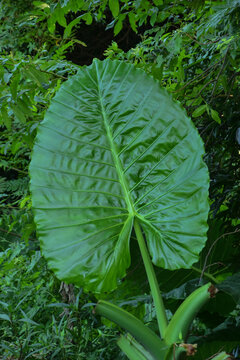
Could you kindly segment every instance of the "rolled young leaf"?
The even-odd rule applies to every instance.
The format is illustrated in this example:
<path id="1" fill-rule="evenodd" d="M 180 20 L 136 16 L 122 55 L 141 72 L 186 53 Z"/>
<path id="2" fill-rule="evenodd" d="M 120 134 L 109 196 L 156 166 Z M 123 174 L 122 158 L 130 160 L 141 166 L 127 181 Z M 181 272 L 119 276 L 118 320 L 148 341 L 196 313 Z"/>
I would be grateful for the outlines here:
<path id="1" fill-rule="evenodd" d="M 42 251 L 50 266 L 61 280 L 74 283 L 94 292 L 109 291 L 117 287 L 117 280 L 123 278 L 130 263 L 129 243 L 133 226 L 133 220 L 136 216 L 144 232 L 150 254 L 155 265 L 168 269 L 188 268 L 196 261 L 206 239 L 208 206 L 208 170 L 202 159 L 204 151 L 202 140 L 193 124 L 179 104 L 173 101 L 170 95 L 154 79 L 132 65 L 118 61 L 107 60 L 103 61 L 95 60 L 91 66 L 81 68 L 77 75 L 65 82 L 53 100 L 39 129 L 30 164 L 31 187 L 35 219 L 41 243 Z"/>
<path id="2" fill-rule="evenodd" d="M 179 307 L 171 319 L 164 335 L 164 338 L 167 344 L 173 344 L 178 342 L 186 337 L 188 331 L 190 326 L 196 315 L 207 301 L 212 297 L 214 297 L 218 290 L 210 283 L 207 283 L 194 291 L 187 297 Z"/>
<path id="3" fill-rule="evenodd" d="M 117 306 L 109 302 L 101 300 L 98 303 L 95 309 L 96 313 L 107 318 L 126 330 L 151 354 L 154 358 L 154 360 L 163 360 L 169 352 L 170 347 L 166 344 L 164 340 L 160 339 L 151 329 L 146 326 L 138 319 L 134 316 L 128 312 Z"/>

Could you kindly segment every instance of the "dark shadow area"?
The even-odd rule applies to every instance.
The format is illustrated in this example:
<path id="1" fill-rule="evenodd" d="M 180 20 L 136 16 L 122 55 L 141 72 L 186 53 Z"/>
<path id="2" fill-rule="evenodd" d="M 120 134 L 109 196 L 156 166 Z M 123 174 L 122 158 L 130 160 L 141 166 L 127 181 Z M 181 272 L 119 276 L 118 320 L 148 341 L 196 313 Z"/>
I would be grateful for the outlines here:
<path id="1" fill-rule="evenodd" d="M 95 22 L 89 25 L 82 23 L 79 28 L 75 30 L 75 37 L 79 40 L 84 42 L 88 47 L 85 47 L 79 44 L 75 44 L 74 49 L 68 52 L 66 56 L 67 60 L 71 61 L 76 64 L 81 65 L 88 65 L 92 63 L 93 58 L 104 59 L 103 53 L 114 40 L 122 50 L 127 51 L 138 44 L 141 40 L 141 36 L 137 34 L 131 29 L 130 25 L 126 24 L 121 32 L 116 36 L 114 36 L 113 28 L 106 30 L 106 25 L 101 23 Z"/>

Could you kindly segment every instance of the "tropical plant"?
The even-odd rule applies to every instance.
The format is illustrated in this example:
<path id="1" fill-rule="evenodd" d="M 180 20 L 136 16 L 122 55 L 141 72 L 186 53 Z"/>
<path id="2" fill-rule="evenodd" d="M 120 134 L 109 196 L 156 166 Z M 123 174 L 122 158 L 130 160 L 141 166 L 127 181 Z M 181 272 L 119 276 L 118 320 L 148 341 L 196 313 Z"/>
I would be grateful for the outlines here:
<path id="1" fill-rule="evenodd" d="M 74 322 L 74 329 L 69 329 L 67 316 L 63 319 L 45 303 L 63 301 L 61 309 L 70 310 L 68 300 L 59 300 L 59 280 L 50 272 L 44 273 L 45 263 L 42 258 L 30 272 L 27 265 L 40 256 L 38 238 L 35 233 L 29 189 L 28 170 L 30 155 L 38 125 L 43 118 L 51 99 L 63 81 L 78 71 L 79 67 L 73 64 L 91 64 L 93 57 L 102 58 L 106 57 L 132 63 L 153 76 L 180 102 L 194 122 L 203 140 L 206 152 L 204 159 L 210 172 L 210 205 L 208 239 L 197 262 L 190 269 L 168 270 L 153 265 L 169 320 L 184 299 L 207 279 L 217 285 L 219 292 L 216 299 L 209 301 L 198 314 L 187 334 L 187 343 L 199 344 L 194 360 L 208 359 L 212 355 L 224 350 L 237 358 L 240 334 L 239 216 L 240 163 L 239 148 L 239 67 L 240 45 L 239 18 L 240 0 L 209 1 L 143 0 L 134 1 L 116 0 L 46 0 L 40 1 L 0 0 L 0 63 L 0 173 L 0 195 L 1 199 L 0 230 L 0 301 L 10 304 L 11 309 L 1 304 L 0 313 L 13 317 L 14 332 L 10 321 L 4 316 L 0 320 L 0 351 L 2 359 L 38 356 L 44 358 L 76 358 L 81 347 L 81 358 L 92 359 L 118 359 L 119 349 L 113 343 L 118 328 L 107 329 L 108 321 L 99 327 L 99 317 L 93 317 L 90 310 L 86 315 L 80 304 L 78 312 L 69 313 L 79 318 L 80 322 Z M 97 298 L 109 300 L 140 318 L 154 331 L 158 333 L 156 316 L 136 237 L 133 230 L 130 243 L 131 264 L 123 278 L 117 281 L 117 289 L 109 294 L 95 294 Z M 83 292 L 79 303 L 96 302 L 96 298 Z M 20 307 L 29 318 L 42 326 L 25 321 Z M 32 309 L 38 302 L 38 313 L 32 317 Z M 31 296 L 25 297 L 28 290 L 36 289 Z M 12 252 L 16 253 L 20 247 L 22 251 L 14 258 Z M 45 349 L 39 351 L 41 344 L 47 345 Z M 45 294 L 43 289 L 48 289 L 52 295 Z M 76 297 L 79 290 L 75 285 Z M 67 350 L 64 346 L 71 343 Z"/>
<path id="2" fill-rule="evenodd" d="M 50 266 L 61 280 L 83 286 L 84 290 L 102 294 L 114 290 L 125 275 L 131 261 L 129 244 L 135 234 L 147 275 L 155 307 L 160 337 L 129 313 L 106 301 L 99 301 L 95 311 L 120 325 L 135 338 L 122 337 L 118 344 L 131 359 L 176 359 L 184 349 L 188 352 L 194 352 L 194 347 L 184 343 L 187 331 L 196 313 L 210 297 L 215 295 L 216 290 L 209 282 L 194 291 L 180 306 L 168 324 L 166 313 L 161 294 L 150 257 L 155 265 L 171 270 L 190 267 L 196 260 L 206 241 L 208 207 L 208 171 L 202 159 L 204 151 L 202 142 L 194 126 L 179 104 L 173 101 L 166 91 L 161 89 L 158 82 L 130 64 L 108 60 L 102 62 L 95 59 L 91 67 L 81 69 L 77 75 L 65 83 L 53 100 L 39 129 L 30 165 L 31 187 L 35 217 L 43 253 Z"/>

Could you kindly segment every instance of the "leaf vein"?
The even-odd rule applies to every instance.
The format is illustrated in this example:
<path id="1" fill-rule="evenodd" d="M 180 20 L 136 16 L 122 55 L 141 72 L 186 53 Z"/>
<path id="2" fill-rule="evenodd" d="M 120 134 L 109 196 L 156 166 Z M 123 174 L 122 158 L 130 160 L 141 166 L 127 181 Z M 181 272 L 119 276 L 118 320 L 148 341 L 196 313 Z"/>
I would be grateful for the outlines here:
<path id="1" fill-rule="evenodd" d="M 120 195 L 115 194 L 108 192 L 101 191 L 87 190 L 74 190 L 71 188 L 64 187 L 58 188 L 53 187 L 49 185 L 50 186 L 46 186 L 35 184 L 32 183 L 31 185 L 36 187 L 47 188 L 54 190 L 59 190 L 61 191 L 66 190 L 70 190 L 71 192 L 94 193 L 99 194 L 108 195 L 122 199 L 124 199 L 124 197 Z"/>
<path id="2" fill-rule="evenodd" d="M 128 216 L 128 213 L 124 213 L 126 214 L 120 214 L 106 217 L 100 218 L 98 218 L 86 221 L 76 224 L 65 225 L 59 226 L 54 226 L 49 228 L 45 228 L 45 230 L 62 229 L 60 228 L 76 227 L 84 225 L 89 224 L 96 222 L 110 219 L 119 218 L 123 216 Z"/>
<path id="3" fill-rule="evenodd" d="M 95 163 L 112 167 L 114 167 L 114 165 L 110 163 L 100 161 L 87 158 L 81 157 L 79 157 L 65 153 L 63 153 L 59 151 L 55 151 L 44 147 L 36 143 L 36 146 L 48 152 L 55 153 L 53 154 L 58 154 L 65 157 L 76 159 L 82 160 L 87 162 L 91 162 Z"/>
<path id="4" fill-rule="evenodd" d="M 136 118 L 136 114 L 144 107 L 146 99 L 148 98 L 152 91 L 153 87 L 154 86 L 151 86 L 147 93 L 147 95 L 146 93 L 143 99 L 142 98 L 141 104 L 133 114 L 130 118 L 123 126 L 114 137 L 113 139 L 116 139 L 119 135 L 129 124 L 130 122 L 131 124 L 132 119 Z M 128 99 L 127 95 L 126 98 L 127 99 Z"/>
<path id="5" fill-rule="evenodd" d="M 60 132 L 59 131 L 47 126 L 43 124 L 41 124 L 41 127 L 45 128 L 54 132 L 55 132 L 63 137 L 73 140 L 81 144 L 88 145 L 110 151 L 110 148 L 108 148 L 104 146 L 89 142 L 86 142 L 73 137 L 67 135 Z"/>
<path id="6" fill-rule="evenodd" d="M 119 180 L 115 179 L 102 177 L 93 175 L 78 173 L 70 172 L 57 169 L 51 169 L 38 166 L 31 166 L 31 168 L 40 169 L 46 171 L 48 171 L 53 172 L 66 174 L 71 175 L 82 177 L 92 178 L 102 180 L 115 182 L 119 183 Z"/>
<path id="7" fill-rule="evenodd" d="M 172 125 L 176 120 L 174 120 L 168 127 L 163 130 L 165 131 L 162 131 L 150 145 L 138 156 L 135 160 L 130 163 L 124 171 L 124 172 L 128 171 L 131 166 L 137 161 L 152 147 L 166 132 Z"/>

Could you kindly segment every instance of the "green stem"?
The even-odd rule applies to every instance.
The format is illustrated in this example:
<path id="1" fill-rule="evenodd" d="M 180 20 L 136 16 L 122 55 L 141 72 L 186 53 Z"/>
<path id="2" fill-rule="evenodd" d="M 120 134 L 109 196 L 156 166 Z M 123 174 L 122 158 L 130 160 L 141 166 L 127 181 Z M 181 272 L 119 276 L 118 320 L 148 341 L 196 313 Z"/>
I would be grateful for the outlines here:
<path id="1" fill-rule="evenodd" d="M 214 276 L 208 273 L 205 273 L 204 271 L 204 277 L 208 278 L 210 280 L 216 284 L 220 283 L 219 282 Z M 202 270 L 194 266 L 190 267 L 195 271 L 201 274 L 202 274 Z"/>
<path id="2" fill-rule="evenodd" d="M 156 311 L 156 315 L 158 323 L 159 331 L 162 338 L 164 338 L 165 333 L 167 326 L 167 320 L 166 313 L 161 294 L 158 284 L 156 276 L 146 245 L 140 226 L 137 219 L 135 217 L 134 222 L 134 227 L 139 246 L 144 264 L 153 299 Z"/>

